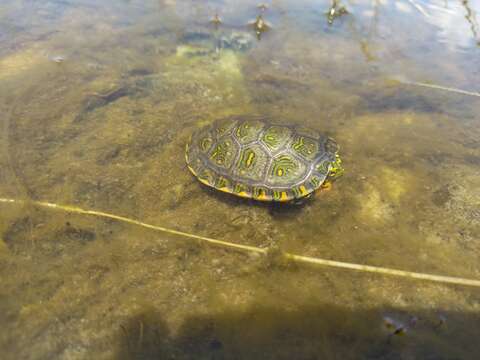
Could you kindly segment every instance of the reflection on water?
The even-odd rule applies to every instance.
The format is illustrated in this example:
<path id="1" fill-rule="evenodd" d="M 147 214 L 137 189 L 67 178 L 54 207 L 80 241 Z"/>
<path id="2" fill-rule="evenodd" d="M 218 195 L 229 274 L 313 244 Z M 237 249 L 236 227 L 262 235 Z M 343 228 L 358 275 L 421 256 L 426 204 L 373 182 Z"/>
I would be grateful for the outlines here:
<path id="1" fill-rule="evenodd" d="M 479 97 L 411 84 L 431 84 L 478 93 L 478 2 L 462 0 L 270 1 L 261 6 L 257 2 L 168 0 L 158 1 L 40 1 L 6 0 L 0 6 L 0 197 L 40 200 L 101 210 L 196 234 L 264 248 L 272 247 L 308 256 L 429 273 L 479 279 L 480 231 L 480 128 L 478 122 Z M 160 235 L 113 221 L 2 203 L 0 207 L 0 348 L 5 359 L 34 358 L 219 358 L 263 359 L 358 358 L 474 358 L 478 350 L 478 290 L 322 268 L 302 267 L 206 246 L 170 235 Z M 203 187 L 185 168 L 184 145 L 195 130 L 221 116 L 260 115 L 274 118 L 276 123 L 304 125 L 330 135 L 339 142 L 346 172 L 329 191 L 321 192 L 300 207 L 257 204 Z M 329 9 L 343 6 L 348 13 L 329 22 Z"/>
<path id="2" fill-rule="evenodd" d="M 479 4 L 468 0 L 459 0 L 454 2 L 452 1 L 445 2 L 441 1 L 433 1 L 430 7 L 433 16 L 430 21 L 439 27 L 439 32 L 441 35 L 440 40 L 458 49 L 464 49 L 468 51 L 474 44 L 478 44 L 478 25 L 476 17 L 476 13 L 480 10 Z"/>

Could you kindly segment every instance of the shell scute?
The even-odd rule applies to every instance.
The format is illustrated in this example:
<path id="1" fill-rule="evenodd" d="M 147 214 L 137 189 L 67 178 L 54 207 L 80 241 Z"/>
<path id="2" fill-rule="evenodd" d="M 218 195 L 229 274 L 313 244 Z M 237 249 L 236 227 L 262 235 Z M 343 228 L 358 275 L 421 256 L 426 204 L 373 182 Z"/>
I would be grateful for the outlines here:
<path id="1" fill-rule="evenodd" d="M 275 152 L 285 147 L 287 143 L 291 140 L 291 135 L 292 131 L 288 127 L 282 126 L 273 125 L 268 127 L 262 135 L 261 141 L 267 148 L 273 152 Z"/>
<path id="2" fill-rule="evenodd" d="M 284 186 L 292 185 L 299 181 L 305 176 L 307 171 L 307 167 L 305 163 L 296 158 L 287 152 L 284 152 L 274 157 L 272 163 L 267 172 L 267 184 L 273 187 L 280 187 Z"/>
<path id="3" fill-rule="evenodd" d="M 257 144 L 253 144 L 245 147 L 241 150 L 233 172 L 236 176 L 245 178 L 254 181 L 259 182 L 263 181 L 265 170 L 268 166 L 269 159 L 269 155 L 261 146 Z"/>
<path id="4" fill-rule="evenodd" d="M 236 155 L 238 151 L 238 145 L 231 138 L 227 137 L 221 140 L 217 141 L 213 146 L 211 151 L 209 155 L 209 159 L 217 166 L 224 169 L 229 169 L 234 162 Z"/>
<path id="5" fill-rule="evenodd" d="M 301 135 L 296 135 L 291 145 L 293 152 L 306 160 L 310 161 L 315 159 L 315 158 L 318 153 L 320 145 L 318 141 L 308 137 Z"/>
<path id="6" fill-rule="evenodd" d="M 233 132 L 234 135 L 240 144 L 247 144 L 258 139 L 258 135 L 262 130 L 264 126 L 263 122 L 256 120 L 246 120 L 239 123 Z"/>

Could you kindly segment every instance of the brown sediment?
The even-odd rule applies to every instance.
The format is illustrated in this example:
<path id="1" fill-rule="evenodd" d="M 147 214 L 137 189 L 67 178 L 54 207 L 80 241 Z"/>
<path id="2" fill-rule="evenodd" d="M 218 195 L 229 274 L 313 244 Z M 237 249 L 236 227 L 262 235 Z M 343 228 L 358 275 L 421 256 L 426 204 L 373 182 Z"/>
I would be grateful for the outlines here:
<path id="1" fill-rule="evenodd" d="M 0 348 L 5 359 L 32 358 L 228 358 L 233 352 L 239 359 L 320 358 L 354 359 L 424 357 L 470 358 L 477 353 L 479 303 L 475 289 L 423 279 L 423 275 L 448 274 L 457 279 L 479 279 L 480 234 L 478 166 L 479 152 L 478 102 L 475 94 L 476 58 L 470 44 L 469 24 L 460 11 L 445 33 L 433 6 L 427 23 L 412 7 L 409 17 L 377 2 L 374 17 L 362 16 L 372 5 L 347 4 L 355 14 L 328 27 L 321 8 L 290 2 L 275 3 L 263 15 L 274 26 L 259 42 L 252 29 L 242 25 L 261 11 L 237 1 L 225 0 L 219 9 L 182 1 L 97 3 L 70 5 L 66 2 L 24 4 L 8 0 L 0 5 L 0 21 L 6 31 L 0 34 L 0 129 L 0 195 L 23 202 L 0 204 Z M 184 160 L 185 143 L 197 128 L 228 115 L 259 114 L 279 123 L 303 125 L 336 138 L 346 171 L 331 189 L 299 206 L 259 205 L 201 187 L 189 173 Z M 411 314 L 421 320 L 403 336 L 388 339 L 381 322 L 386 308 L 404 325 Z M 215 240 L 181 241 L 181 236 L 113 218 L 90 214 L 91 210 L 124 218 Z M 42 199 L 90 212 L 51 211 L 32 204 Z M 216 10 L 223 18 L 218 30 L 208 22 Z M 412 84 L 389 81 L 391 74 L 403 74 Z M 49 62 L 49 54 L 63 54 L 67 60 L 60 64 Z M 449 323 L 440 327 L 436 311 L 445 313 Z M 83 110 L 83 121 L 74 121 Z"/>

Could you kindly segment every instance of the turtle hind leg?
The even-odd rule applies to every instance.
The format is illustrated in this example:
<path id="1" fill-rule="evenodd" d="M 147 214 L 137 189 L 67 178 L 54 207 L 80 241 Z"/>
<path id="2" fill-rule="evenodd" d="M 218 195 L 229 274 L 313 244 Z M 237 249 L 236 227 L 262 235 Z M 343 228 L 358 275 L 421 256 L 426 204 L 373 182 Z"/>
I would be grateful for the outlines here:
<path id="1" fill-rule="evenodd" d="M 332 182 L 327 180 L 328 181 L 326 181 L 321 185 L 319 189 L 321 191 L 319 192 L 325 191 L 329 191 L 331 190 L 333 185 Z"/>

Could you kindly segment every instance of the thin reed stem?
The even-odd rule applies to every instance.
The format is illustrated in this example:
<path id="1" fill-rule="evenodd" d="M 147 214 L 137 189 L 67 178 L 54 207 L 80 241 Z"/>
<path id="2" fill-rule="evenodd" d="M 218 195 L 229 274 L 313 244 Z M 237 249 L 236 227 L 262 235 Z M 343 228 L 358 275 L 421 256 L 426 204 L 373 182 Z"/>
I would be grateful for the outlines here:
<path id="1" fill-rule="evenodd" d="M 269 250 L 252 246 L 239 244 L 197 235 L 146 223 L 133 219 L 100 211 L 82 209 L 82 208 L 39 201 L 29 201 L 17 199 L 4 198 L 0 198 L 0 203 L 23 205 L 30 204 L 50 209 L 59 210 L 72 213 L 87 215 L 111 219 L 174 235 L 180 236 L 205 242 L 217 246 L 252 253 L 262 254 L 267 255 Z M 379 274 L 443 283 L 476 287 L 480 287 L 480 280 L 420 273 L 387 268 L 336 261 L 298 255 L 286 252 L 281 253 L 287 259 L 296 263 L 311 264 Z"/>

